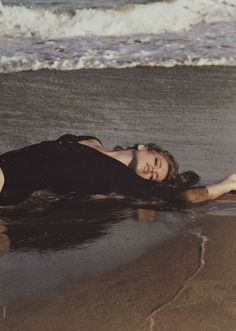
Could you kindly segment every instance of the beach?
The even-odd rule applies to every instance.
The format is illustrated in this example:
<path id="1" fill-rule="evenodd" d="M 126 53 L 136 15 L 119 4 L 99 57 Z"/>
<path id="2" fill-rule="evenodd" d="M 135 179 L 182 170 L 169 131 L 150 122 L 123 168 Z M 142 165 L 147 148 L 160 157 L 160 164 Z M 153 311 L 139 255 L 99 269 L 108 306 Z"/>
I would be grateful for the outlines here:
<path id="1" fill-rule="evenodd" d="M 1 272 L 0 276 L 1 294 L 0 328 L 5 331 L 26 330 L 77 330 L 81 331 L 100 330 L 125 331 L 154 330 L 190 330 L 216 330 L 233 331 L 235 323 L 235 247 L 236 212 L 234 194 L 217 201 L 202 205 L 173 208 L 163 208 L 150 201 L 133 201 L 117 198 L 102 198 L 56 206 L 48 209 L 39 204 L 0 210 L 1 224 L 0 248 L 1 252 Z M 203 183 L 211 183 L 235 170 L 235 142 L 236 69 L 231 67 L 177 68 L 141 68 L 117 70 L 44 71 L 4 74 L 0 76 L 1 118 L 1 152 L 43 140 L 54 139 L 63 133 L 92 134 L 100 138 L 106 146 L 133 144 L 138 141 L 159 141 L 176 155 L 182 169 L 193 169 L 201 174 Z"/>
<path id="2" fill-rule="evenodd" d="M 210 215 L 206 220 L 203 233 L 207 239 L 204 260 L 205 264 L 200 272 L 186 283 L 184 289 L 169 303 L 152 314 L 154 326 L 152 330 L 189 330 L 190 328 L 195 331 L 200 330 L 235 330 L 236 310 L 235 279 L 236 271 L 234 261 L 235 252 L 236 248 L 234 244 L 235 238 L 235 206 L 231 214 L 227 215 L 227 210 L 225 210 L 226 215 Z"/>
<path id="3" fill-rule="evenodd" d="M 138 144 L 154 143 L 171 152 L 179 163 L 179 173 L 193 169 L 201 178 L 198 185 L 211 185 L 236 172 L 236 18 L 236 0 L 96 0 L 0 0 L 0 154 L 45 141 L 53 141 L 65 134 L 94 136 L 101 140 L 104 150 L 113 150 L 115 146 L 126 148 Z M 34 192 L 20 205 L 0 206 L 0 331 L 201 331 L 236 331 L 236 269 L 235 265 L 236 193 L 231 192 L 214 201 L 198 204 L 169 203 L 152 198 L 141 199 L 116 193 L 80 197 L 70 192 L 65 196 L 44 189 Z M 44 166 L 44 158 L 36 159 L 37 174 Z M 93 161 L 90 174 L 95 175 L 99 169 Z M 32 181 L 43 182 L 41 177 L 32 177 Z M 71 161 L 68 157 L 63 162 L 71 166 Z M 39 187 L 54 189 L 48 184 Z M 83 180 L 83 190 L 88 188 Z M 1 162 L 5 162 L 5 156 L 1 156 Z M 149 170 L 149 162 L 143 169 Z"/>
<path id="4" fill-rule="evenodd" d="M 171 299 L 197 267 L 199 262 L 199 242 L 191 236 L 181 236 L 162 247 L 151 251 L 142 258 L 131 264 L 87 281 L 79 282 L 69 291 L 62 293 L 41 297 L 36 300 L 22 300 L 5 306 L 5 320 L 1 321 L 2 329 L 7 330 L 50 330 L 54 329 L 63 330 L 149 330 L 148 316 L 155 308 Z"/>
<path id="5" fill-rule="evenodd" d="M 194 330 L 233 330 L 235 323 L 235 279 L 236 271 L 234 262 L 235 250 L 235 207 L 221 208 L 220 215 L 212 213 L 203 217 L 198 225 L 185 233 L 160 245 L 132 263 L 88 280 L 76 282 L 69 290 L 26 300 L 21 300 L 3 305 L 1 324 L 2 330 L 94 330 L 166 330 L 189 330 L 190 326 Z"/>

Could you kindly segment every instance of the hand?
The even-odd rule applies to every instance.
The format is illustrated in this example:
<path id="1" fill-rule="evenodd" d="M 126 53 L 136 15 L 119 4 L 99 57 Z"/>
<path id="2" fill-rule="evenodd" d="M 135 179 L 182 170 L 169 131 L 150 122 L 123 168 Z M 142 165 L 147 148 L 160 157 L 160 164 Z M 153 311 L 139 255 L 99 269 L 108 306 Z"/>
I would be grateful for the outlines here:
<path id="1" fill-rule="evenodd" d="M 216 199 L 221 196 L 232 191 L 236 191 L 236 174 L 233 174 L 229 175 L 219 182 L 215 184 L 210 185 L 205 188 L 199 188 L 191 189 L 187 190 L 181 194 L 180 194 L 179 198 L 181 202 L 182 201 L 194 203 L 199 203 L 207 201 Z"/>
<path id="2" fill-rule="evenodd" d="M 221 181 L 220 182 L 219 184 L 226 185 L 224 186 L 228 187 L 228 192 L 232 190 L 236 190 L 236 174 L 232 174 L 230 175 L 229 175 L 226 177 Z"/>
<path id="3" fill-rule="evenodd" d="M 229 175 L 222 180 L 216 184 L 211 185 L 207 187 L 209 194 L 209 199 L 213 200 L 226 193 L 228 193 L 231 191 L 232 191 L 236 190 L 236 174 L 232 174 L 230 175 Z"/>

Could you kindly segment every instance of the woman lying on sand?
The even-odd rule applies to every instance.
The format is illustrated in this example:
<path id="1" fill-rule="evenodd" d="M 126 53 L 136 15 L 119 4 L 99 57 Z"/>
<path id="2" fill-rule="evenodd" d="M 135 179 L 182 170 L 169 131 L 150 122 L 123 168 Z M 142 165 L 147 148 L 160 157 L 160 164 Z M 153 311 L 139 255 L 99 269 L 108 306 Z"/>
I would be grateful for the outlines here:
<path id="1" fill-rule="evenodd" d="M 182 201 L 197 203 L 214 199 L 232 190 L 236 190 L 236 174 L 231 175 L 216 184 L 205 187 L 201 187 L 190 188 L 199 181 L 199 176 L 191 171 L 179 174 L 177 162 L 170 153 L 153 144 L 138 144 L 130 148 L 124 149 L 117 147 L 112 151 L 106 150 L 98 138 L 87 136 L 77 136 L 66 134 L 54 141 L 46 141 L 23 148 L 5 153 L 0 156 L 0 205 L 14 205 L 22 202 L 36 190 L 47 190 L 64 195 L 70 192 L 74 192 L 81 196 L 97 194 L 107 194 L 113 192 L 142 198 L 151 197 L 166 201 Z"/>

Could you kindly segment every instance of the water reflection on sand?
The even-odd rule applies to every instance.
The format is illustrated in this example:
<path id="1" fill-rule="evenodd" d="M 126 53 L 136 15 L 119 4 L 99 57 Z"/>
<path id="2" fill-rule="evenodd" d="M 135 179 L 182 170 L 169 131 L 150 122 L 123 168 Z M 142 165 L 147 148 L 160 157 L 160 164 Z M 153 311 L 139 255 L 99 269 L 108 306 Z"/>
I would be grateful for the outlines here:
<path id="1" fill-rule="evenodd" d="M 74 280 L 83 279 L 105 271 L 110 271 L 119 266 L 128 263 L 143 254 L 149 249 L 177 235 L 190 222 L 194 220 L 195 214 L 193 210 L 181 210 L 173 207 L 163 206 L 147 201 L 133 201 L 118 197 L 109 197 L 100 199 L 78 200 L 69 200 L 52 205 L 49 209 L 23 208 L 5 210 L 0 223 L 1 231 L 0 242 L 1 256 L 1 268 L 0 281 L 2 289 L 1 298 L 4 302 L 15 298 L 38 294 L 45 291 L 59 289 L 69 285 Z M 13 285 L 20 282 L 20 288 Z"/>

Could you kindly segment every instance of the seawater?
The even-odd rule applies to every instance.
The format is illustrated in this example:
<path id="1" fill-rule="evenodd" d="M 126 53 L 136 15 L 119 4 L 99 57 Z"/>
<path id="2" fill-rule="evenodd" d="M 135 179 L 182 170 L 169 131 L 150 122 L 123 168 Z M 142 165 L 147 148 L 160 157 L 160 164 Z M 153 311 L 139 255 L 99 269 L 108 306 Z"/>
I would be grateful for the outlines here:
<path id="1" fill-rule="evenodd" d="M 115 2 L 107 0 L 100 0 L 95 4 L 91 1 L 63 1 L 30 0 L 18 1 L 19 0 L 0 2 L 0 72 L 10 72 L 26 70 L 38 70 L 44 68 L 60 70 L 67 70 L 89 68 L 122 68 L 140 66 L 161 66 L 168 67 L 178 65 L 193 65 L 197 66 L 210 65 L 236 65 L 236 0 L 182 0 L 157 2 L 120 0 Z"/>
<path id="2" fill-rule="evenodd" d="M 127 5 L 128 4 L 143 4 L 147 3 L 156 2 L 155 0 L 99 0 L 93 1 L 95 0 L 58 0 L 54 1 L 50 0 L 3 0 L 2 3 L 6 5 L 15 6 L 13 5 L 32 7 L 39 6 L 44 7 L 55 6 L 63 8 L 76 8 L 80 9 L 87 8 L 115 8 Z M 162 0 L 158 1 L 161 2 Z"/>

